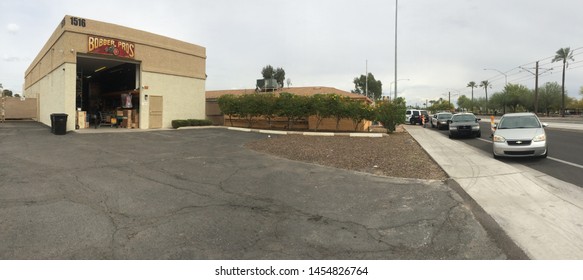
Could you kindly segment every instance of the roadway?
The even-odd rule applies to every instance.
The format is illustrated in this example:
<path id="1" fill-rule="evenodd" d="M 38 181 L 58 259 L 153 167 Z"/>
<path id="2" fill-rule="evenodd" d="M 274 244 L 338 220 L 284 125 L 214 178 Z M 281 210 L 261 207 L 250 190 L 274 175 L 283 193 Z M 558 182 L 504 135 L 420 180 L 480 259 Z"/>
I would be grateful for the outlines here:
<path id="1" fill-rule="evenodd" d="M 544 130 L 546 130 L 549 148 L 549 153 L 547 159 L 529 158 L 503 158 L 499 160 L 509 164 L 520 164 L 546 174 L 555 178 L 583 188 L 583 130 L 572 130 L 561 128 L 553 128 L 552 124 Z M 477 148 L 490 155 L 492 154 L 490 124 L 489 122 L 480 122 L 482 138 L 459 138 L 454 140 L 462 142 Z M 440 131 L 444 137 L 448 137 L 448 129 Z"/>

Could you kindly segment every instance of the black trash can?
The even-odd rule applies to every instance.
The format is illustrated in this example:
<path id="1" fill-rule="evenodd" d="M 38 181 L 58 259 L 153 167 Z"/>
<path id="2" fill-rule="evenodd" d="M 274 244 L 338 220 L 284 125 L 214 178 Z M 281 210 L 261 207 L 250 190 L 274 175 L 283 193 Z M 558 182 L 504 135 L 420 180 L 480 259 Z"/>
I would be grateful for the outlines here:
<path id="1" fill-rule="evenodd" d="M 55 114 L 51 114 L 51 132 L 56 135 L 65 135 L 67 130 L 66 129 L 67 119 L 68 115 L 63 113 L 53 113 Z"/>

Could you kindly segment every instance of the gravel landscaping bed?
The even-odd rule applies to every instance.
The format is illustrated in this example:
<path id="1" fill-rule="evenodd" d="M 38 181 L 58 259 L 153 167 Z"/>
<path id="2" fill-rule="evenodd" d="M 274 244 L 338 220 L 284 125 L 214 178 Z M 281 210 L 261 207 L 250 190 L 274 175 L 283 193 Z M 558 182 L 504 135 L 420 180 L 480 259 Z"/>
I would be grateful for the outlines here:
<path id="1" fill-rule="evenodd" d="M 381 138 L 367 138 L 340 136 L 331 137 L 291 135 L 279 136 L 265 136 L 266 138 L 248 143 L 246 146 L 251 149 L 287 159 L 306 162 L 386 176 L 408 178 L 443 180 L 447 178 L 446 174 L 431 158 L 415 140 L 406 132 L 392 133 Z"/>

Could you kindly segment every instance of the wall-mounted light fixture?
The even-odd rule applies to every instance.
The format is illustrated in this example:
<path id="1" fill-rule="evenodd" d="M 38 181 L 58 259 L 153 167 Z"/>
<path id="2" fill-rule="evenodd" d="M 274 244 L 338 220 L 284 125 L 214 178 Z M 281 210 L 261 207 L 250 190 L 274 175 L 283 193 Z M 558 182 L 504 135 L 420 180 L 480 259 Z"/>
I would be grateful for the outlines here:
<path id="1" fill-rule="evenodd" d="M 148 99 L 148 95 L 146 95 L 148 94 L 144 95 L 144 100 L 147 101 Z"/>

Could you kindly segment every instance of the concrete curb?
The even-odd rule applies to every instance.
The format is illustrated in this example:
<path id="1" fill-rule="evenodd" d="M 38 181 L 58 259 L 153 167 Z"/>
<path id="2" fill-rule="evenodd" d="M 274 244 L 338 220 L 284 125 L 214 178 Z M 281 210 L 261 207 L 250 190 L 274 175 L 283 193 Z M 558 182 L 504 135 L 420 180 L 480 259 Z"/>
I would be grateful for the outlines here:
<path id="1" fill-rule="evenodd" d="M 314 136 L 318 136 L 331 137 L 338 136 L 359 137 L 380 138 L 385 135 L 382 133 L 365 133 L 367 132 L 359 133 L 347 133 L 325 132 L 309 132 L 287 131 L 272 130 L 254 129 L 234 127 L 226 127 L 226 129 L 231 130 L 245 132 L 251 132 L 264 134 L 285 135 L 293 135 Z"/>
<path id="2" fill-rule="evenodd" d="M 211 129 L 226 129 L 235 131 L 279 135 L 292 135 L 315 136 L 322 136 L 331 137 L 336 136 L 359 137 L 380 138 L 387 135 L 382 133 L 369 133 L 365 132 L 361 133 L 346 133 L 324 132 L 315 132 L 293 131 L 270 130 L 260 129 L 255 129 L 235 127 L 215 126 L 188 126 L 186 127 L 180 127 L 176 129 L 171 128 L 151 129 L 138 129 L 106 128 L 94 129 L 72 130 L 71 132 L 82 134 L 101 133 L 119 133 L 140 132 L 163 131 L 186 130 Z"/>

